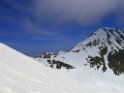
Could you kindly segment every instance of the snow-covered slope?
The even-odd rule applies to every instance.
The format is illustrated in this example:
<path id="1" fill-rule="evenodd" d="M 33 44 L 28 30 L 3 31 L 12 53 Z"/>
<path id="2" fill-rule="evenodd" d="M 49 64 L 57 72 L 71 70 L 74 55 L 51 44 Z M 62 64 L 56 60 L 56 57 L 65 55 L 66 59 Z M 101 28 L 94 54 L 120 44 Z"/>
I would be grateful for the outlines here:
<path id="1" fill-rule="evenodd" d="M 123 76 L 124 70 L 124 30 L 120 29 L 108 28 L 101 28 L 103 29 L 98 29 L 97 31 L 90 35 L 90 37 L 84 41 L 78 44 L 72 49 L 68 52 L 65 52 L 61 51 L 57 54 L 52 55 L 54 54 L 49 53 L 49 58 L 48 55 L 48 54 L 41 56 L 46 56 L 48 57 L 39 57 L 35 59 L 48 66 L 53 67 L 55 71 L 61 73 L 61 74 L 65 74 L 78 81 L 79 81 L 89 89 L 93 93 L 123 93 L 124 89 L 124 84 L 123 79 L 124 81 L 124 74 Z M 71 66 L 74 68 L 65 68 L 68 67 Z M 63 64 L 62 64 L 59 63 L 63 62 Z M 63 66 L 64 63 L 65 65 Z M 59 65 L 59 70 L 58 68 Z"/>
<path id="2" fill-rule="evenodd" d="M 61 74 L 65 74 L 76 80 L 81 82 L 84 85 L 90 90 L 94 93 L 93 91 L 100 93 L 123 93 L 124 89 L 124 84 L 123 79 L 124 81 L 124 74 L 123 76 L 124 70 L 124 30 L 122 29 L 107 28 L 103 28 L 99 29 L 88 37 L 90 38 L 88 38 L 82 42 L 81 42 L 68 52 L 61 51 L 57 54 L 50 53 L 49 56 L 49 57 L 46 58 L 42 57 L 34 58 L 37 60 L 41 62 L 41 63 L 51 67 L 54 68 L 55 71 L 61 73 Z M 61 61 L 64 64 L 61 64 L 60 65 Z M 41 55 L 44 56 L 48 56 L 48 55 Z M 62 66 L 65 64 L 67 65 Z M 58 67 L 59 65 L 59 69 Z"/>
<path id="3" fill-rule="evenodd" d="M 57 66 L 55 63 L 55 61 L 62 62 L 67 64 L 73 67 L 74 68 L 78 68 L 82 67 L 82 68 L 86 66 L 92 68 L 94 68 L 94 70 L 98 70 L 98 69 L 103 71 L 104 72 L 108 70 L 109 69 L 113 70 L 114 74 L 119 75 L 123 73 L 124 71 L 124 61 L 123 63 L 124 57 L 123 58 L 124 50 L 124 31 L 123 29 L 107 28 L 103 28 L 99 29 L 95 32 L 90 35 L 89 38 L 88 38 L 82 42 L 78 44 L 72 49 L 68 52 L 59 52 L 56 56 L 52 56 L 49 58 L 45 58 L 39 57 L 35 59 L 39 61 L 40 61 L 44 64 L 48 66 L 50 65 L 51 67 L 51 64 L 55 66 L 52 66 L 53 68 Z M 112 59 L 115 58 L 114 60 Z M 64 68 L 63 65 L 62 67 Z M 53 63 L 54 60 L 54 64 Z M 120 60 L 117 60 L 118 59 Z"/>
<path id="4" fill-rule="evenodd" d="M 89 93 L 87 88 L 86 88 L 77 82 L 72 79 L 67 77 L 63 75 L 58 75 L 58 73 L 50 70 L 51 69 L 47 68 L 40 63 L 37 62 L 33 60 L 33 59 L 26 56 L 20 53 L 13 49 L 12 49 L 5 45 L 0 43 L 0 93 Z"/>

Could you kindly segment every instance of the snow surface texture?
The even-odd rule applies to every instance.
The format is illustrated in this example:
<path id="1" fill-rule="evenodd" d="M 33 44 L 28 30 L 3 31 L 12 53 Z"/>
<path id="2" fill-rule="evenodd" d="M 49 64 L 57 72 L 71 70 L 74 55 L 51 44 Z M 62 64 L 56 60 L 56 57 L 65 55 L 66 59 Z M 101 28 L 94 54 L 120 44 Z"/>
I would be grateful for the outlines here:
<path id="1" fill-rule="evenodd" d="M 65 75 L 65 74 L 76 80 L 81 82 L 86 87 L 90 90 L 93 90 L 90 92 L 95 93 L 123 93 L 124 89 L 124 84 L 123 79 L 124 81 L 124 75 L 116 76 L 114 75 L 112 70 L 108 67 L 108 54 L 111 52 L 117 51 L 120 49 L 124 49 L 124 31 L 121 30 L 123 29 L 117 29 L 119 30 L 112 28 L 101 28 L 103 29 L 99 29 L 90 36 L 89 38 L 75 46 L 75 47 L 68 52 L 65 52 L 61 51 L 55 56 L 50 57 L 52 58 L 43 58 L 39 57 L 35 59 L 41 62 L 41 63 L 47 65 L 45 66 L 49 66 L 47 60 L 57 60 L 71 65 L 75 67 L 75 69 L 70 70 L 66 70 L 66 69 L 62 67 L 61 69 L 55 69 L 56 65 L 53 67 L 56 72 L 60 73 Z M 107 69 L 107 71 L 103 73 L 101 70 L 94 70 L 94 68 L 90 68 L 90 66 L 86 63 L 88 63 L 86 59 L 87 58 L 90 56 L 94 57 L 96 56 L 101 57 L 100 52 L 100 48 L 104 48 L 107 47 L 107 51 L 103 56 Z M 101 67 L 100 69 L 102 69 Z M 87 65 L 84 65 L 85 64 Z M 96 92 L 93 92 L 94 91 Z"/>
<path id="2" fill-rule="evenodd" d="M 58 73 L 53 71 L 50 69 L 46 67 L 40 63 L 37 62 L 29 57 L 26 56 L 21 53 L 17 52 L 17 51 L 12 49 L 5 45 L 0 43 L 0 93 L 83 93 L 90 93 L 88 89 L 83 84 L 82 86 L 79 82 L 75 81 L 74 80 L 63 75 L 58 75 Z"/>

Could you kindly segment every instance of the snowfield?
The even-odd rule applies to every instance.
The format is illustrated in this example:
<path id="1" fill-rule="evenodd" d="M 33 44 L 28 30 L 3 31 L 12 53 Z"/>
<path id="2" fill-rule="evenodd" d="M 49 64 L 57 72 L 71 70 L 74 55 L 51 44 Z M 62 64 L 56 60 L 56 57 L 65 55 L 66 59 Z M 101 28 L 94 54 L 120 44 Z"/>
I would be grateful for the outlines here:
<path id="1" fill-rule="evenodd" d="M 46 67 L 40 63 L 25 55 L 16 51 L 17 50 L 12 49 L 5 45 L 0 43 L 0 88 L 0 93 L 123 93 L 124 89 L 124 84 L 123 79 L 124 81 L 124 76 L 114 76 L 111 70 L 109 73 L 103 74 L 101 72 L 93 70 L 89 68 L 82 68 L 74 70 L 69 71 L 69 74 L 67 70 L 58 70 L 54 71 L 51 69 Z M 68 74 L 68 75 L 70 77 L 64 76 Z M 79 82 L 80 80 L 80 84 Z"/>
<path id="2" fill-rule="evenodd" d="M 67 52 L 61 51 L 55 56 L 53 54 L 49 57 L 47 54 L 48 57 L 44 57 L 43 55 L 36 58 L 34 59 L 36 60 L 42 64 L 43 64 L 49 68 L 50 67 L 52 67 L 53 70 L 59 74 L 60 72 L 60 75 L 63 74 L 78 81 L 78 82 L 82 83 L 82 85 L 88 89 L 90 93 L 123 93 L 124 91 L 124 81 L 123 83 L 124 77 L 124 71 L 123 55 L 120 55 L 122 60 L 122 61 L 117 62 L 119 61 L 115 60 L 111 62 L 110 63 L 108 59 L 111 52 L 112 54 L 116 51 L 119 52 L 119 50 L 124 50 L 124 30 L 120 29 L 108 28 L 101 28 L 92 34 L 85 40 L 76 45 L 74 48 Z M 76 68 L 72 69 L 66 69 L 65 67 L 57 68 L 57 62 L 56 64 L 52 63 L 52 64 L 47 60 L 52 60 L 56 61 L 63 62 L 72 66 Z M 110 70 L 110 65 L 107 64 L 114 62 L 114 67 L 113 64 Z M 115 74 L 114 71 L 119 72 L 119 70 L 121 74 Z M 103 59 L 98 62 L 97 63 L 98 60 L 99 58 Z M 106 67 L 106 70 L 103 71 L 103 67 Z M 98 66 L 100 61 L 102 65 Z M 90 61 L 89 62 L 91 56 L 93 59 Z M 98 59 L 94 59 L 97 57 Z M 117 67 L 120 66 L 120 68 Z"/>
<path id="3" fill-rule="evenodd" d="M 63 75 L 57 75 L 59 74 L 55 72 L 39 63 L 30 58 L 26 56 L 21 53 L 17 52 L 16 50 L 12 49 L 5 45 L 0 43 L 0 93 L 90 93 L 88 88 L 87 88 L 83 85 L 82 85 L 78 82 L 70 78 Z"/>

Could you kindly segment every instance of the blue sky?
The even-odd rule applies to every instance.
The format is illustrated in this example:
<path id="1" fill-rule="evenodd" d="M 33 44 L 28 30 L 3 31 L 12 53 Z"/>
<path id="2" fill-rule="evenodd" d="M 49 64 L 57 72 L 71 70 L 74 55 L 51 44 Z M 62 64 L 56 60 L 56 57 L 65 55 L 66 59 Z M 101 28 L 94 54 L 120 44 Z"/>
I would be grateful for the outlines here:
<path id="1" fill-rule="evenodd" d="M 81 41 L 82 41 L 89 36 L 92 32 L 96 31 L 96 29 L 104 27 L 124 28 L 124 1 L 122 0 L 10 0 L 0 0 L 0 42 L 2 42 L 26 54 L 31 56 L 35 56 L 43 52 L 48 51 L 57 51 L 61 49 L 63 50 L 67 50 L 71 48 Z"/>

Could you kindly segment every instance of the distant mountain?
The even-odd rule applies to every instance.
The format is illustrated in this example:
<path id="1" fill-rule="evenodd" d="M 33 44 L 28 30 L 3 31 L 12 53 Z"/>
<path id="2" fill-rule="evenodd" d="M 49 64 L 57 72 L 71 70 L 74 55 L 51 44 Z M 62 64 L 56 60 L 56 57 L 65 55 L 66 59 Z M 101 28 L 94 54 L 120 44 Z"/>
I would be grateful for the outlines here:
<path id="1" fill-rule="evenodd" d="M 111 69 L 115 75 L 119 75 L 123 73 L 124 73 L 124 29 L 108 28 L 102 28 L 100 29 L 99 29 L 95 32 L 90 35 L 89 38 L 88 38 L 82 42 L 81 42 L 78 44 L 72 49 L 68 52 L 65 52 L 61 51 L 58 53 L 54 54 L 52 53 L 46 54 L 36 58 L 36 60 L 40 61 L 41 62 L 47 66 L 54 68 L 61 69 L 73 69 L 87 67 L 93 68 L 95 70 L 102 70 L 100 71 L 105 72 L 110 69 Z"/>
<path id="2" fill-rule="evenodd" d="M 59 74 L 51 70 L 40 63 L 36 62 L 36 61 L 29 57 L 24 55 L 25 54 L 20 53 L 13 49 L 5 45 L 0 43 L 0 93 L 80 93 L 85 92 L 83 93 L 88 93 L 89 90 L 87 89 L 78 82 L 66 76 L 62 75 Z"/>

